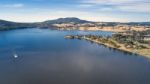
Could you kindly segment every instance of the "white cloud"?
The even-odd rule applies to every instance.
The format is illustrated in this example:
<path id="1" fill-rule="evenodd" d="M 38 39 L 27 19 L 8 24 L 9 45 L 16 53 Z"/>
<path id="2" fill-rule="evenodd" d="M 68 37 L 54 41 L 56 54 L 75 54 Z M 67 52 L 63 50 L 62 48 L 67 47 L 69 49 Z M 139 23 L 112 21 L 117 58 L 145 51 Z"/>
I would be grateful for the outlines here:
<path id="1" fill-rule="evenodd" d="M 101 8 L 97 11 L 102 11 L 100 12 L 105 11 L 103 12 L 107 11 L 105 12 L 109 11 L 110 11 L 110 12 L 114 10 L 113 8 L 107 7 L 103 7 L 105 8 Z"/>
<path id="2" fill-rule="evenodd" d="M 81 8 L 87 8 L 95 6 L 91 4 L 81 4 L 77 6 Z"/>
<path id="3" fill-rule="evenodd" d="M 113 5 L 122 4 L 128 4 L 140 2 L 143 2 L 143 0 L 82 0 L 81 3 L 85 3 L 98 4 L 109 4 Z"/>
<path id="4" fill-rule="evenodd" d="M 146 12 L 150 13 L 150 3 L 144 3 L 142 4 L 127 5 L 123 6 L 118 6 L 118 10 L 119 9 L 123 11 L 130 12 L 138 12 L 145 13 L 143 12 L 147 13 Z"/>
<path id="5" fill-rule="evenodd" d="M 150 8 L 149 10 L 150 6 L 150 1 L 146 0 L 82 0 L 81 3 L 82 4 L 91 4 L 97 6 L 97 10 L 102 9 L 102 11 L 106 11 L 104 10 L 108 11 L 112 10 L 110 11 L 114 11 L 118 10 L 116 11 L 132 12 L 139 12 L 144 13 L 142 12 L 149 13 L 150 13 Z"/>
<path id="6" fill-rule="evenodd" d="M 82 0 L 81 2 L 70 7 L 66 8 L 65 7 L 60 8 L 61 6 L 54 8 L 48 7 L 42 8 L 41 6 L 33 7 L 23 7 L 26 5 L 22 4 L 18 3 L 19 4 L 0 4 L 3 9 L 1 13 L 0 14 L 0 19 L 13 20 L 13 21 L 22 22 L 35 22 L 58 18 L 63 17 L 78 17 L 82 19 L 98 21 L 107 21 L 111 22 L 117 21 L 117 22 L 136 21 L 149 21 L 150 19 L 149 15 L 150 11 L 150 3 L 146 3 L 145 4 L 146 0 L 141 1 L 139 0 Z M 12 8 L 13 9 L 4 10 L 8 8 Z M 37 1 L 41 1 L 43 0 L 39 0 Z M 8 7 L 6 8 L 3 7 Z M 131 13 L 128 12 L 133 12 Z M 147 13 L 148 11 L 148 15 Z M 18 8 L 20 9 L 17 9 Z"/>
<path id="7" fill-rule="evenodd" d="M 3 7 L 14 8 L 19 8 L 24 7 L 24 4 L 20 3 L 15 3 L 17 4 L 7 4 L 3 5 Z"/>

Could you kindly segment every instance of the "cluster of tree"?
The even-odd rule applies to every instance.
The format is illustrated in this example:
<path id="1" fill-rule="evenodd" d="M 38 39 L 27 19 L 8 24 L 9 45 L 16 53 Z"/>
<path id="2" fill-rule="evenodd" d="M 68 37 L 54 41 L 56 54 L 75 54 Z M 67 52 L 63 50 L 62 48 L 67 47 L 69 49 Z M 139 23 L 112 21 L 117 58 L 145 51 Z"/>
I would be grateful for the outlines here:
<path id="1" fill-rule="evenodd" d="M 114 47 L 117 48 L 121 47 L 118 45 L 117 44 L 117 43 L 113 42 L 115 41 L 112 41 L 110 36 L 104 37 L 105 36 L 93 35 L 86 35 L 84 36 L 93 40 L 96 40 L 100 42 L 105 44 L 109 44 Z"/>
<path id="2" fill-rule="evenodd" d="M 113 41 L 112 41 L 110 36 L 106 37 L 105 37 L 98 35 L 69 35 L 67 36 L 66 37 L 66 38 L 73 39 L 90 39 L 92 41 L 97 41 L 103 44 L 109 44 L 114 47 L 117 48 L 121 47 L 120 46 L 116 44 L 118 43 L 116 43 Z"/>
<path id="3" fill-rule="evenodd" d="M 150 35 L 150 28 L 149 30 L 144 31 L 140 32 L 144 35 Z"/>
<path id="4" fill-rule="evenodd" d="M 139 32 L 133 31 L 129 33 L 128 33 L 124 35 L 125 34 L 115 34 L 112 36 L 112 40 L 113 39 L 118 42 L 125 45 L 126 48 L 133 48 L 138 49 L 147 48 L 144 46 L 140 44 L 145 42 L 144 41 L 143 32 Z"/>

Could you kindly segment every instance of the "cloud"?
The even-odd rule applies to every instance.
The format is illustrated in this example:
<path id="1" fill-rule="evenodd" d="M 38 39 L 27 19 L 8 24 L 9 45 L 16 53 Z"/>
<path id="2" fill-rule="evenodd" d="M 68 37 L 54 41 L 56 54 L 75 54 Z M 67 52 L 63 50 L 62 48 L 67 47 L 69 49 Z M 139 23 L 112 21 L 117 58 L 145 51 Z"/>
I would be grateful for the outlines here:
<path id="1" fill-rule="evenodd" d="M 95 6 L 91 4 L 81 4 L 77 6 L 81 8 L 87 8 Z"/>
<path id="2" fill-rule="evenodd" d="M 115 21 L 119 22 L 134 21 L 149 21 L 150 19 L 150 1 L 148 0 L 65 0 L 62 2 L 60 2 L 64 0 L 33 0 L 30 1 L 26 0 L 28 1 L 24 4 L 20 3 L 16 3 L 8 2 L 11 4 L 0 4 L 1 11 L 0 15 L 0 19 L 12 20 L 20 22 L 32 22 L 43 21 L 49 19 L 54 19 L 62 17 L 78 17 L 82 19 L 97 21 Z M 58 3 L 59 1 L 59 5 Z"/>
<path id="3" fill-rule="evenodd" d="M 46 1 L 44 0 L 34 0 L 32 1 L 37 1 L 41 2 L 42 1 Z"/>
<path id="4" fill-rule="evenodd" d="M 106 11 L 104 10 L 109 11 L 114 11 L 129 12 L 137 12 L 144 13 L 142 12 L 146 13 L 150 13 L 150 8 L 149 10 L 150 6 L 150 1 L 146 0 L 81 0 L 81 2 L 79 3 L 84 4 L 91 4 L 97 6 L 97 10 L 101 10 L 102 8 L 102 11 Z"/>
<path id="5" fill-rule="evenodd" d="M 127 4 L 139 3 L 140 1 L 140 3 L 145 2 L 145 3 L 150 1 L 144 0 L 81 0 L 81 3 L 85 3 L 96 4 L 105 4 L 114 5 Z"/>
<path id="6" fill-rule="evenodd" d="M 79 18 L 91 21 L 97 21 L 112 22 L 126 22 L 130 20 L 127 18 L 123 18 L 117 17 L 114 15 L 107 15 L 99 13 L 90 12 L 84 11 L 77 11 L 73 10 L 75 11 L 67 10 L 57 10 L 41 9 L 37 9 L 35 10 L 31 9 L 33 10 L 29 9 L 31 10 L 29 14 L 29 12 L 23 12 L 17 13 L 19 12 L 15 13 L 17 12 L 11 13 L 2 13 L 0 14 L 0 18 L 2 18 L 6 20 L 14 21 L 19 22 L 39 22 L 47 20 L 60 18 L 65 17 L 79 17 Z M 36 11 L 36 15 L 35 13 Z M 56 12 L 53 12 L 54 11 Z"/>
<path id="7" fill-rule="evenodd" d="M 3 5 L 3 7 L 12 8 L 20 8 L 24 7 L 24 4 L 20 3 L 15 3 L 17 4 L 7 4 Z"/>
<path id="8" fill-rule="evenodd" d="M 119 9 L 123 11 L 132 12 L 137 12 L 146 13 L 150 13 L 150 8 L 149 10 L 150 6 L 150 3 L 144 3 L 142 4 L 127 5 L 123 6 L 118 6 L 118 10 Z"/>

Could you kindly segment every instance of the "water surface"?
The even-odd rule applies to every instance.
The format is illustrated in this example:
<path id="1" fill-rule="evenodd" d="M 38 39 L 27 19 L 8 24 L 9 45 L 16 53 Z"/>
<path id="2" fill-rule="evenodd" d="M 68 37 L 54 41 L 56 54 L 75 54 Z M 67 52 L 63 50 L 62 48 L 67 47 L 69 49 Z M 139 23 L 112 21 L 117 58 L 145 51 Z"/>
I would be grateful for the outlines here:
<path id="1" fill-rule="evenodd" d="M 61 31 L 45 29 L 38 29 L 32 28 L 34 29 L 26 29 L 7 31 L 1 31 L 0 34 L 0 84 L 150 84 L 150 61 L 147 59 L 141 56 L 134 55 L 116 50 L 92 43 L 82 40 L 70 40 L 64 39 L 64 36 L 70 34 L 91 34 L 102 35 L 107 36 L 113 34 L 110 32 L 104 32 L 96 31 L 98 32 L 80 31 Z M 15 53 L 20 57 L 14 58 L 13 56 Z"/>

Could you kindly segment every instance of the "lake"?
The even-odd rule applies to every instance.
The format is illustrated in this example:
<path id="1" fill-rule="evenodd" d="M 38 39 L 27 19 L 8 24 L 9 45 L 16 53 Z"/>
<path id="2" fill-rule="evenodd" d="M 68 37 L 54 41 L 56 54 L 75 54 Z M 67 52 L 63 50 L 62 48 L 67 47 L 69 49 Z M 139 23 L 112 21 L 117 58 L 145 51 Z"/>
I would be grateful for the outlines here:
<path id="1" fill-rule="evenodd" d="M 76 40 L 78 39 L 71 40 L 63 38 L 66 35 L 75 34 L 89 34 L 102 35 L 107 36 L 113 34 L 110 32 L 104 32 L 98 31 L 94 32 L 86 31 L 62 31 L 46 29 L 39 29 L 33 28 L 31 29 L 25 29 L 6 31 L 1 31 L 0 34 L 0 84 L 150 84 L 150 60 L 145 58 L 141 56 L 135 55 L 110 48 L 83 40 Z M 14 54 L 18 54 L 18 58 L 14 58 Z"/>

